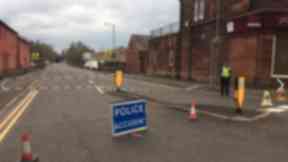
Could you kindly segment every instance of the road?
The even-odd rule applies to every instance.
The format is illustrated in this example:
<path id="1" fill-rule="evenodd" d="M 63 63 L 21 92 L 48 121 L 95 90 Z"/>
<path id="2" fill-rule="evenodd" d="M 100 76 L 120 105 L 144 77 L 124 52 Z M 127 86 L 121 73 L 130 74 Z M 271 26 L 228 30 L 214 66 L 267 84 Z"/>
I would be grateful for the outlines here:
<path id="1" fill-rule="evenodd" d="M 107 91 L 113 90 L 111 75 L 97 72 L 93 72 L 70 67 L 64 64 L 56 64 L 51 66 L 34 78 L 39 81 L 38 95 L 33 99 L 23 115 L 14 126 L 6 137 L 0 144 L 0 162 L 18 162 L 21 154 L 20 134 L 28 131 L 32 136 L 32 146 L 33 152 L 39 155 L 41 162 L 165 162 L 256 162 L 287 161 L 288 154 L 288 143 L 287 139 L 288 133 L 288 114 L 284 113 L 253 123 L 238 123 L 220 120 L 207 116 L 199 116 L 199 120 L 195 122 L 187 121 L 187 114 L 167 108 L 167 106 L 156 103 L 149 103 L 149 130 L 142 139 L 127 138 L 111 139 L 111 115 L 110 104 L 122 99 L 108 95 Z M 172 93 L 181 90 L 150 83 L 132 80 L 126 80 L 126 86 L 137 91 L 149 91 L 161 94 L 161 90 L 165 89 Z"/>

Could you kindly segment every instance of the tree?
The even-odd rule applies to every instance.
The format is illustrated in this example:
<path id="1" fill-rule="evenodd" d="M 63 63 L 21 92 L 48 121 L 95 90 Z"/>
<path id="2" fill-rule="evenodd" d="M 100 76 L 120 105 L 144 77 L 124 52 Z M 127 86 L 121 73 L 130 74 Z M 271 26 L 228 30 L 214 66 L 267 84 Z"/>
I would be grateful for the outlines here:
<path id="1" fill-rule="evenodd" d="M 66 62 L 72 65 L 77 66 L 83 66 L 84 62 L 82 58 L 83 54 L 88 53 L 86 52 L 94 53 L 93 49 L 90 48 L 86 45 L 80 41 L 76 42 L 73 42 L 71 43 L 69 48 L 63 51 Z"/>
<path id="2" fill-rule="evenodd" d="M 32 49 L 31 47 L 32 53 L 39 53 L 40 55 L 40 59 L 41 61 L 45 61 L 47 60 L 52 62 L 56 61 L 56 59 L 58 56 L 57 52 L 55 50 L 51 45 L 38 41 L 33 42 L 32 40 Z"/>

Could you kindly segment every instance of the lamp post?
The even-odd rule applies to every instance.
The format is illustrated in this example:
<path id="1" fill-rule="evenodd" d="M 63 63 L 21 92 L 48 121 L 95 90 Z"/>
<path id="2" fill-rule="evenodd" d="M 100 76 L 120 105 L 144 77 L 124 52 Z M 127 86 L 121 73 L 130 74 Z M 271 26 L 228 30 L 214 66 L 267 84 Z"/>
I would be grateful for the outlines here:
<path id="1" fill-rule="evenodd" d="M 111 23 L 105 22 L 104 24 L 105 26 L 109 26 L 112 27 L 112 49 L 113 53 L 112 51 L 112 56 L 114 59 L 115 55 L 114 51 L 116 47 L 116 25 Z"/>

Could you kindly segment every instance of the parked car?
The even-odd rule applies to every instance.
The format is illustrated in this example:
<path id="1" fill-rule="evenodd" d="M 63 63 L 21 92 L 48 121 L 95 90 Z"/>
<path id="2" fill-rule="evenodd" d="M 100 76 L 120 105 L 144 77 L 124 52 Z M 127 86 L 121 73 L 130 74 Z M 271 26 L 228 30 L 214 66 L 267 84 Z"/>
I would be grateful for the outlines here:
<path id="1" fill-rule="evenodd" d="M 85 68 L 92 70 L 98 70 L 99 69 L 99 65 L 98 61 L 93 61 L 95 60 L 91 61 L 87 61 L 84 65 Z"/>

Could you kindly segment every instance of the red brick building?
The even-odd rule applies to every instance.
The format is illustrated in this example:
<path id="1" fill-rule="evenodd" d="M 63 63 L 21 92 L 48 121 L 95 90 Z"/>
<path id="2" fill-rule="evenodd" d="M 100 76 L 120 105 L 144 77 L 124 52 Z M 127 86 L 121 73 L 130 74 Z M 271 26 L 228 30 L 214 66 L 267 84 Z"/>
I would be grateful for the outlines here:
<path id="1" fill-rule="evenodd" d="M 284 77 L 288 75 L 288 70 L 287 66 L 288 62 L 287 48 L 288 36 L 288 1 L 284 0 L 192 0 L 180 0 L 181 13 L 179 45 L 176 62 L 179 65 L 177 71 L 181 78 L 185 80 L 190 79 L 202 81 L 217 80 L 217 76 L 223 63 L 228 63 L 232 68 L 234 75 L 241 75 L 246 77 L 250 83 L 258 84 L 259 83 L 271 83 L 274 77 Z"/>
<path id="2" fill-rule="evenodd" d="M 26 40 L 22 38 L 19 38 L 19 58 L 18 56 L 19 64 L 19 68 L 26 69 L 30 67 L 31 66 L 30 63 L 31 48 L 30 43 Z"/>
<path id="3" fill-rule="evenodd" d="M 0 22 L 0 75 L 13 73 L 15 72 L 19 69 L 21 68 L 25 68 L 29 66 L 30 56 L 30 44 L 22 38 L 20 38 L 20 37 L 16 31 L 10 27 L 5 23 L 1 21 Z"/>
<path id="4" fill-rule="evenodd" d="M 153 37 L 150 39 L 149 44 L 149 60 L 148 73 L 151 74 L 161 75 L 162 76 L 175 77 L 175 70 L 176 72 L 175 63 L 175 57 L 177 49 L 177 44 L 178 34 L 176 33 L 168 33 L 170 34 L 165 34 L 161 36 Z"/>
<path id="5" fill-rule="evenodd" d="M 148 64 L 148 46 L 149 36 L 143 35 L 132 35 L 130 38 L 127 52 L 126 59 L 126 72 L 131 73 L 146 73 L 147 68 Z"/>

